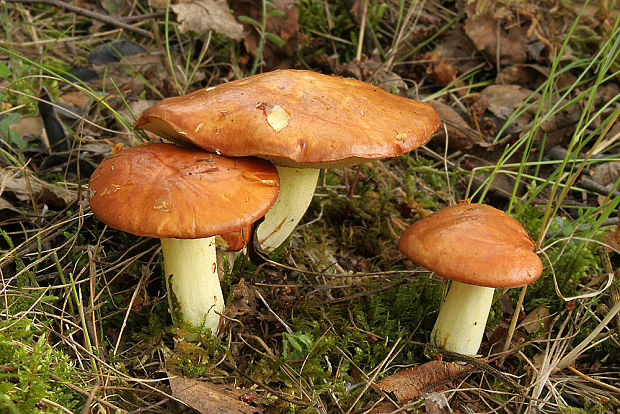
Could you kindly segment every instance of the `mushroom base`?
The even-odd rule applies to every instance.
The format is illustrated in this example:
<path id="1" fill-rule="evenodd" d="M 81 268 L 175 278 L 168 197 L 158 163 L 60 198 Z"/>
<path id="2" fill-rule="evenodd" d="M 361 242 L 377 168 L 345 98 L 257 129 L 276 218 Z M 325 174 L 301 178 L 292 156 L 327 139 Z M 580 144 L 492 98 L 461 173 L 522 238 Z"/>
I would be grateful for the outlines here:
<path id="1" fill-rule="evenodd" d="M 210 237 L 199 239 L 175 239 L 171 238 L 161 239 L 166 281 L 173 320 L 177 323 L 184 322 L 195 328 L 210 328 L 213 335 L 216 335 L 220 319 L 218 313 L 222 313 L 224 309 L 224 301 L 217 270 L 216 248 L 215 237 Z"/>
<path id="2" fill-rule="evenodd" d="M 449 351 L 467 355 L 475 355 L 480 347 L 492 301 L 494 293 L 494 288 L 476 286 L 453 281 L 445 298 L 442 303 L 439 314 L 431 334 L 431 342 L 439 347 Z"/>
<path id="3" fill-rule="evenodd" d="M 291 234 L 305 213 L 313 197 L 320 170 L 313 168 L 296 168 L 280 166 L 276 166 L 280 182 L 280 190 L 277 198 L 273 206 L 265 215 L 264 221 L 257 228 L 257 236 L 262 248 L 267 251 L 273 250 L 280 246 Z"/>

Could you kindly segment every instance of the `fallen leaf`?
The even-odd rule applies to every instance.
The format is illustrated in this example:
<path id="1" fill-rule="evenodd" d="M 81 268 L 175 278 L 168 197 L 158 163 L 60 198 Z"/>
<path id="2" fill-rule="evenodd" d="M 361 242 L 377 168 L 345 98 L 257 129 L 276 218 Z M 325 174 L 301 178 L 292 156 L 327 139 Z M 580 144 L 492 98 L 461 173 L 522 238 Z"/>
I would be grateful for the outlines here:
<path id="1" fill-rule="evenodd" d="M 617 181 L 620 176 L 620 161 L 613 161 L 600 164 L 593 168 L 591 178 L 597 183 L 604 186 L 613 185 Z"/>
<path id="2" fill-rule="evenodd" d="M 496 19 L 490 15 L 476 15 L 466 19 L 464 28 L 467 35 L 472 41 L 478 50 L 487 54 L 494 64 L 497 60 L 497 53 L 499 50 L 499 59 L 501 64 L 506 65 L 512 65 L 525 62 L 527 57 L 527 51 L 526 49 L 527 39 L 520 26 L 513 26 L 507 31 L 499 25 Z M 498 37 L 499 39 L 499 49 L 498 46 Z"/>
<path id="3" fill-rule="evenodd" d="M 5 218 L 12 215 L 11 213 L 21 213 L 18 209 L 13 206 L 12 204 L 0 197 L 0 218 Z"/>
<path id="4" fill-rule="evenodd" d="M 271 41 L 266 41 L 263 48 L 262 57 L 264 63 L 263 70 L 268 71 L 281 68 L 288 68 L 294 66 L 294 59 L 302 44 L 306 43 L 307 39 L 303 34 L 298 23 L 299 16 L 295 0 L 273 0 L 273 11 L 277 11 L 275 15 L 268 16 L 265 31 L 276 35 L 284 42 L 281 46 Z M 244 0 L 230 0 L 230 5 L 237 17 L 246 16 L 258 21 L 262 21 L 262 9 L 260 2 Z M 256 28 L 247 23 L 242 23 L 245 31 L 243 39 L 245 49 L 251 56 L 256 56 L 259 39 L 259 34 Z M 249 62 L 251 58 L 246 55 Z"/>
<path id="5" fill-rule="evenodd" d="M 421 365 L 405 369 L 383 379 L 375 385 L 379 388 L 386 392 L 394 393 L 398 403 L 405 403 L 432 389 L 473 369 L 472 365 L 464 365 L 455 362 L 435 361 L 431 361 Z"/>
<path id="6" fill-rule="evenodd" d="M 534 333 L 541 329 L 545 330 L 547 326 L 550 321 L 551 317 L 549 310 L 544 306 L 540 305 L 528 314 L 521 322 L 518 327 L 523 329 L 529 333 Z"/>
<path id="7" fill-rule="evenodd" d="M 220 413 L 242 413 L 247 414 L 260 413 L 264 410 L 242 402 L 242 399 L 247 393 L 230 386 L 195 380 L 178 377 L 171 377 L 169 381 L 173 396 L 181 401 L 188 406 L 203 414 Z"/>
<path id="8" fill-rule="evenodd" d="M 92 100 L 87 94 L 77 91 L 71 91 L 73 92 L 68 92 L 62 95 L 58 98 L 58 102 L 63 104 L 72 106 L 81 110 L 82 112 L 85 111 L 88 106 Z"/>
<path id="9" fill-rule="evenodd" d="M 9 126 L 10 129 L 18 133 L 23 137 L 30 137 L 37 138 L 41 139 L 43 131 L 43 122 L 40 116 L 29 116 L 27 117 L 23 117 L 13 124 Z"/>
<path id="10" fill-rule="evenodd" d="M 481 91 L 481 95 L 488 99 L 488 110 L 500 120 L 505 121 L 514 114 L 515 111 L 523 105 L 526 100 L 533 92 L 517 85 L 490 85 Z M 535 106 L 524 112 L 518 117 L 511 122 L 507 129 L 507 133 L 519 133 L 530 123 L 535 111 Z"/>
<path id="11" fill-rule="evenodd" d="M 458 68 L 463 73 L 471 70 L 484 60 L 476 53 L 476 49 L 472 42 L 465 33 L 462 27 L 459 26 L 449 31 L 439 44 L 437 44 L 431 55 L 435 55 L 438 53 L 449 62 L 458 62 Z"/>
<path id="12" fill-rule="evenodd" d="M 454 66 L 448 63 L 446 59 L 442 57 L 442 52 L 436 49 L 434 52 L 425 54 L 424 58 L 429 61 L 427 71 L 441 86 L 446 86 L 456 79 L 458 71 Z"/>
<path id="13" fill-rule="evenodd" d="M 234 16 L 230 12 L 228 4 L 225 0 L 201 0 L 191 3 L 183 3 L 171 5 L 172 10 L 177 14 L 178 21 L 180 22 L 179 29 L 182 33 L 193 32 L 199 35 L 203 35 L 212 30 L 222 34 L 234 40 L 241 40 L 243 36 L 244 32 L 243 26 L 235 20 Z"/>
<path id="14" fill-rule="evenodd" d="M 616 231 L 611 231 L 606 233 L 604 237 L 604 243 L 608 246 L 605 246 L 609 249 L 611 249 L 620 254 L 620 234 L 617 229 Z"/>
<path id="15" fill-rule="evenodd" d="M 442 122 L 446 127 L 448 135 L 448 147 L 450 151 L 462 150 L 466 148 L 470 147 L 476 143 L 485 143 L 479 132 L 469 126 L 467 122 L 450 106 L 436 100 L 432 100 L 428 102 L 437 112 Z M 444 139 L 434 139 L 428 142 L 433 145 L 444 147 L 445 143 L 445 131 L 442 124 L 438 131 Z"/>
<path id="16" fill-rule="evenodd" d="M 76 197 L 76 193 L 67 189 L 53 185 L 39 179 L 31 173 L 28 174 L 28 182 L 20 171 L 10 170 L 7 168 L 0 168 L 0 195 L 7 193 L 11 194 L 14 198 L 20 201 L 30 200 L 32 196 L 39 203 L 43 203 L 54 208 L 64 208 L 68 202 L 73 201 Z"/>
<path id="17" fill-rule="evenodd" d="M 548 69 L 536 64 L 519 64 L 501 68 L 496 78 L 496 84 L 513 85 L 518 85 L 524 88 L 533 90 L 539 87 L 542 83 L 546 81 L 549 76 L 549 71 Z"/>

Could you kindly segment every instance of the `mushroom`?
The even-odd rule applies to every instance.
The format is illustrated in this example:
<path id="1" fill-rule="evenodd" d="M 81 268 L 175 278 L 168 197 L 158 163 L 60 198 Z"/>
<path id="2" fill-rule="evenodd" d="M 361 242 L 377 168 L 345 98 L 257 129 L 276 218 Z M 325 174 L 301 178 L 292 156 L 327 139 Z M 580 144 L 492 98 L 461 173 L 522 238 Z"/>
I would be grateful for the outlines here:
<path id="1" fill-rule="evenodd" d="M 542 272 L 542 262 L 535 252 L 535 245 L 524 228 L 515 220 L 503 212 L 487 205 L 462 203 L 457 205 L 444 208 L 414 223 L 403 234 L 399 242 L 400 251 L 414 262 L 452 281 L 450 288 L 441 305 L 440 312 L 431 335 L 431 342 L 446 350 L 468 355 L 475 355 L 481 343 L 495 288 L 517 287 L 529 284 L 538 279 Z"/>
<path id="2" fill-rule="evenodd" d="M 320 169 L 324 168 L 349 166 L 371 160 L 400 155 L 423 145 L 438 127 L 440 118 L 429 104 L 391 94 L 373 85 L 352 79 L 325 75 L 303 70 L 278 70 L 203 89 L 184 96 L 164 99 L 144 112 L 135 126 L 177 143 L 190 143 L 215 153 L 233 157 L 256 156 L 270 160 L 277 166 L 280 179 L 280 192 L 276 202 L 257 231 L 262 247 L 267 250 L 274 249 L 283 243 L 293 230 L 305 212 L 313 196 Z"/>
<path id="3" fill-rule="evenodd" d="M 279 182 L 275 167 L 266 161 L 255 158 L 226 158 L 197 149 L 182 148 L 172 144 L 151 143 L 125 149 L 103 161 L 92 174 L 89 184 L 91 209 L 100 220 L 113 228 L 140 236 L 161 238 L 165 272 L 174 322 L 185 322 L 195 328 L 208 327 L 215 336 L 224 302 L 217 271 L 215 235 L 228 235 L 248 226 L 262 216 L 271 207 L 277 196 Z"/>

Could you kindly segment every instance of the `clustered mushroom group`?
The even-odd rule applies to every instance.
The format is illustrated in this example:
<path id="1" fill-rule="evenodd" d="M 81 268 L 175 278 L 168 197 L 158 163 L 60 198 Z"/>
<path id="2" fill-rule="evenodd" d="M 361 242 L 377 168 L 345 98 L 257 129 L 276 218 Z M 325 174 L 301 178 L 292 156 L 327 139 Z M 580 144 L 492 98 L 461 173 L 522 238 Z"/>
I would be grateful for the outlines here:
<path id="1" fill-rule="evenodd" d="M 96 216 L 111 227 L 138 235 L 161 238 L 170 301 L 175 321 L 183 321 L 194 327 L 207 327 L 216 335 L 224 302 L 218 279 L 215 236 L 221 235 L 233 249 L 241 249 L 252 230 L 252 223 L 265 216 L 254 237 L 265 251 L 273 250 L 286 241 L 304 214 L 313 196 L 320 169 L 343 167 L 406 153 L 424 144 L 439 127 L 439 117 L 429 104 L 391 94 L 362 81 L 299 70 L 278 70 L 203 89 L 184 96 L 165 99 L 143 112 L 135 126 L 175 144 L 146 144 L 126 149 L 103 161 L 90 179 L 91 207 Z M 444 302 L 431 341 L 457 352 L 475 354 L 479 346 L 493 294 L 492 288 L 471 288 L 472 284 L 494 287 L 516 286 L 532 282 L 540 275 L 541 265 L 528 234 L 517 222 L 498 210 L 482 205 L 462 204 L 446 208 L 413 224 L 404 234 L 400 243 L 401 251 L 418 264 L 455 281 Z M 480 311 L 469 318 L 463 310 L 464 300 L 479 305 Z M 468 333 L 472 324 L 479 328 L 476 333 Z"/>

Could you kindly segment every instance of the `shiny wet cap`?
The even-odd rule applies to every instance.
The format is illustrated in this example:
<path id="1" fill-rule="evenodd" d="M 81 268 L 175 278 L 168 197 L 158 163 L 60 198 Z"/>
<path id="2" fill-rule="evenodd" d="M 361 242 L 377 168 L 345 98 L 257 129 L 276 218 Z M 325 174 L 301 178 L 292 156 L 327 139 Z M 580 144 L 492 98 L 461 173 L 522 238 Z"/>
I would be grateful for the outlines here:
<path id="1" fill-rule="evenodd" d="M 279 181 L 275 167 L 267 161 L 255 158 L 226 158 L 197 149 L 189 149 L 170 144 L 158 143 L 149 143 L 125 149 L 103 161 L 92 174 L 89 185 L 91 195 L 90 204 L 92 211 L 99 219 L 113 228 L 137 235 L 149 237 L 191 239 L 231 233 L 248 226 L 263 216 L 275 201 L 279 188 Z"/>
<path id="2" fill-rule="evenodd" d="M 422 146 L 438 128 L 440 120 L 434 109 L 428 104 L 389 93 L 374 85 L 349 78 L 325 75 L 303 70 L 278 70 L 199 90 L 184 96 L 164 99 L 144 112 L 134 127 L 146 130 L 173 142 L 193 144 L 214 153 L 232 157 L 255 156 L 268 159 L 277 164 L 318 168 L 350 165 L 375 159 L 397 156 Z"/>
<path id="3" fill-rule="evenodd" d="M 535 245 L 522 225 L 503 212 L 488 205 L 463 203 L 444 208 L 412 224 L 403 234 L 398 245 L 402 253 L 416 263 L 445 278 L 469 284 L 498 288 L 516 287 L 530 284 L 539 278 L 542 272 L 542 262 L 535 252 Z"/>

